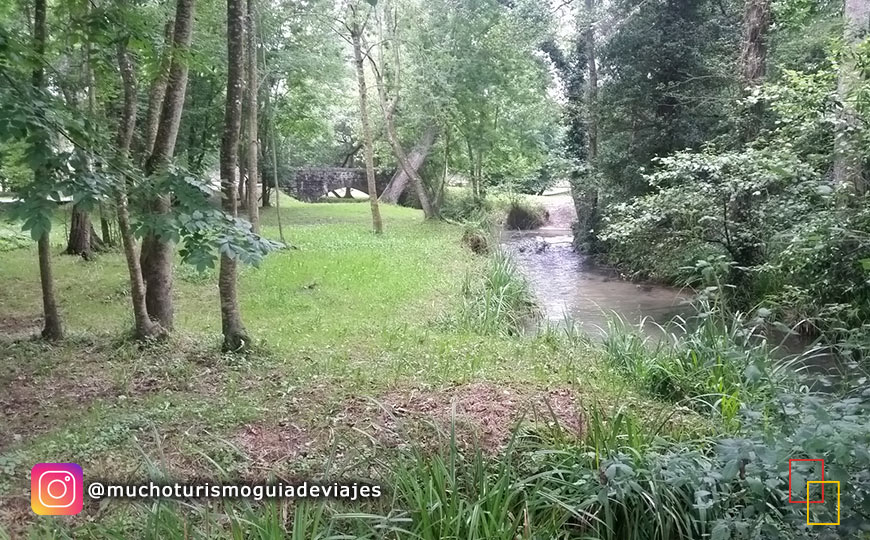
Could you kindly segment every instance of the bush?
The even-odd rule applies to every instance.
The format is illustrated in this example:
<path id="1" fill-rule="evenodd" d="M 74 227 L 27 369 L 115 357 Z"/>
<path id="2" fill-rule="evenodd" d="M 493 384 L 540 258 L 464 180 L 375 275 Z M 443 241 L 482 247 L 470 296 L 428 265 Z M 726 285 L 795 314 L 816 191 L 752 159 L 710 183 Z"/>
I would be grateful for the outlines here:
<path id="1" fill-rule="evenodd" d="M 440 210 L 441 216 L 445 219 L 458 222 L 477 221 L 483 221 L 493 209 L 492 203 L 488 199 L 476 197 L 467 189 L 446 189 Z"/>
<path id="2" fill-rule="evenodd" d="M 491 246 L 490 235 L 483 224 L 476 223 L 466 223 L 463 228 L 462 242 L 474 253 L 480 255 L 485 255 L 490 253 Z"/>
<path id="3" fill-rule="evenodd" d="M 15 230 L 0 223 L 0 252 L 9 251 L 30 246 L 34 243 L 27 234 Z"/>
<path id="4" fill-rule="evenodd" d="M 514 197 L 510 199 L 505 222 L 506 228 L 516 230 L 530 230 L 539 228 L 547 223 L 549 216 L 545 208 L 531 203 L 525 200 Z"/>

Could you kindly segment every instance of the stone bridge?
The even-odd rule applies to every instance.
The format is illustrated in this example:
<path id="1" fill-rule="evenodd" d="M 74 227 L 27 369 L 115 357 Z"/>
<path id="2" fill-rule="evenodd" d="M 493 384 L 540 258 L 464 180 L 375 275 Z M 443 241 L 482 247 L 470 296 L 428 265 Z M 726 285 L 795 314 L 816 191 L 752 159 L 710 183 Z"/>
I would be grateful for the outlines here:
<path id="1" fill-rule="evenodd" d="M 308 202 L 313 202 L 328 196 L 330 192 L 334 191 L 343 196 L 346 188 L 352 188 L 368 194 L 368 189 L 365 168 L 334 168 L 302 168 L 292 169 L 286 177 L 280 181 L 280 185 L 283 190 L 300 200 Z M 378 197 L 383 191 L 391 179 L 394 171 L 383 169 L 375 169 Z"/>

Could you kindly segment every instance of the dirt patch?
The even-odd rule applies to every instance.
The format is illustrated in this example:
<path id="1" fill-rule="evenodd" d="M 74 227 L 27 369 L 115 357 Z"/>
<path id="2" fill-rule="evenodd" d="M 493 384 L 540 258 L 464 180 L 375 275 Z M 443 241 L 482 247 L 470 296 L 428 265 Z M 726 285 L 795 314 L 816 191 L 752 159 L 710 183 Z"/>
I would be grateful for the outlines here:
<path id="1" fill-rule="evenodd" d="M 7 389 L 0 399 L 0 415 L 4 420 L 1 424 L 10 436 L 0 438 L 0 450 L 24 439 L 29 439 L 62 425 L 66 414 L 79 414 L 90 403 L 97 399 L 114 395 L 116 391 L 111 382 L 95 376 L 82 377 L 75 380 L 60 373 L 58 376 L 38 377 L 20 375 L 10 382 Z"/>
<path id="2" fill-rule="evenodd" d="M 317 442 L 317 438 L 303 427 L 288 421 L 281 421 L 274 425 L 262 424 L 247 424 L 235 435 L 234 440 L 250 459 L 255 467 L 260 466 L 269 468 L 274 464 L 283 462 L 293 459 L 307 456 Z"/>
<path id="3" fill-rule="evenodd" d="M 357 399 L 348 405 L 336 421 L 349 423 L 355 428 L 368 434 L 382 444 L 393 446 L 428 442 L 420 439 L 440 433 L 450 434 L 451 424 L 455 425 L 457 440 L 464 446 L 471 446 L 476 440 L 487 452 L 495 452 L 505 447 L 520 420 L 529 425 L 553 427 L 557 424 L 563 431 L 578 437 L 582 436 L 584 423 L 579 410 L 579 398 L 574 392 L 566 388 L 548 390 L 519 388 L 491 383 L 474 383 L 437 389 L 411 388 L 393 390 L 373 400 Z"/>
<path id="4" fill-rule="evenodd" d="M 41 316 L 25 317 L 20 317 L 0 316 L 0 336 L 8 340 L 15 340 L 33 336 L 39 334 L 42 318 Z"/>
<path id="5" fill-rule="evenodd" d="M 0 525 L 0 534 L 4 531 L 4 527 L 6 527 L 5 532 L 9 534 L 9 538 L 25 538 L 28 526 L 35 521 L 36 516 L 31 509 L 29 497 L 23 495 L 21 496 L 8 496 L 0 497 Z"/>

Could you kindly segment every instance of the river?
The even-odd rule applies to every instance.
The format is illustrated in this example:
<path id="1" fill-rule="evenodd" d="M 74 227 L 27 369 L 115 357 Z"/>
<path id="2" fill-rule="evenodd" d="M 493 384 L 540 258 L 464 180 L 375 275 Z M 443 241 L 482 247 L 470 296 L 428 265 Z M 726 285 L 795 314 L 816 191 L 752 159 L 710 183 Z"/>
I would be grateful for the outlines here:
<path id="1" fill-rule="evenodd" d="M 550 212 L 550 222 L 544 227 L 531 231 L 505 231 L 502 236 L 502 244 L 529 283 L 545 319 L 554 324 L 560 324 L 568 320 L 591 335 L 600 334 L 607 326 L 608 317 L 616 314 L 627 323 L 637 324 L 644 320 L 664 324 L 675 316 L 686 312 L 687 293 L 678 289 L 646 283 L 635 283 L 621 278 L 617 272 L 597 265 L 588 257 L 573 251 L 571 224 L 577 217 L 569 194 L 541 197 Z M 648 324 L 645 328 L 656 333 L 656 326 Z"/>
<path id="2" fill-rule="evenodd" d="M 678 315 L 689 316 L 693 312 L 688 303 L 692 296 L 691 291 L 653 284 L 632 282 L 622 278 L 617 271 L 596 265 L 590 258 L 573 250 L 571 224 L 576 218 L 573 202 L 567 193 L 536 198 L 548 208 L 550 219 L 546 226 L 532 231 L 503 231 L 501 240 L 502 246 L 510 255 L 529 284 L 546 323 L 560 325 L 569 322 L 593 337 L 603 337 L 609 318 L 618 315 L 626 324 L 635 325 L 644 322 L 643 329 L 649 336 L 662 337 L 662 330 L 658 325 L 664 325 Z M 843 372 L 845 366 L 830 349 L 816 346 L 811 339 L 801 336 L 784 334 L 771 329 L 770 336 L 774 357 L 781 361 L 791 361 L 794 368 L 814 374 L 814 378 L 824 375 L 836 377 Z M 534 331 L 539 325 L 532 325 L 529 330 Z M 826 381 L 818 381 L 824 388 Z"/>

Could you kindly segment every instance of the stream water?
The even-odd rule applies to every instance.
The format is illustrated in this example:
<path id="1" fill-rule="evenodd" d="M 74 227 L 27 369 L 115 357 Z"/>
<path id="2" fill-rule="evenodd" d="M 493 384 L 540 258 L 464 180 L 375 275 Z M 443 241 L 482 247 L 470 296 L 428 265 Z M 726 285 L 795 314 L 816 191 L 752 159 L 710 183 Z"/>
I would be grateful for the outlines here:
<path id="1" fill-rule="evenodd" d="M 668 322 L 675 316 L 686 312 L 688 295 L 678 289 L 624 280 L 615 271 L 597 266 L 587 257 L 575 252 L 572 247 L 571 230 L 550 228 L 533 231 L 506 231 L 502 238 L 503 245 L 529 283 L 544 317 L 550 323 L 560 324 L 569 320 L 591 335 L 601 334 L 607 327 L 607 320 L 615 314 L 627 323 L 636 325 L 644 319 L 661 324 Z M 649 330 L 655 332 L 655 325 L 644 325 Z"/>
<path id="2" fill-rule="evenodd" d="M 502 234 L 501 245 L 510 255 L 528 282 L 547 323 L 558 325 L 569 321 L 591 336 L 604 336 L 609 318 L 616 314 L 627 324 L 636 325 L 646 319 L 643 329 L 652 336 L 662 336 L 661 329 L 651 322 L 663 325 L 677 315 L 690 316 L 693 309 L 687 304 L 691 297 L 691 291 L 645 283 L 636 283 L 622 279 L 616 271 L 598 266 L 590 258 L 573 251 L 571 224 L 576 216 L 571 198 L 565 194 L 544 199 L 550 214 L 550 223 L 545 227 L 531 231 L 506 231 Z M 831 351 L 814 347 L 810 340 L 798 336 L 772 333 L 769 337 L 773 346 L 778 345 L 775 356 L 785 360 L 799 354 L 804 356 L 800 364 L 812 373 L 829 375 L 839 372 L 842 366 Z"/>
<path id="3" fill-rule="evenodd" d="M 545 198 L 551 221 L 546 227 L 531 231 L 504 231 L 502 238 L 502 245 L 528 281 L 546 320 L 556 325 L 569 320 L 591 335 L 600 334 L 607 326 L 608 317 L 616 314 L 629 324 L 639 324 L 643 318 L 662 324 L 687 310 L 686 301 L 690 296 L 678 289 L 643 283 L 635 283 L 622 279 L 617 272 L 595 265 L 590 258 L 575 252 L 572 247 L 572 233 L 570 227 L 576 216 L 571 198 L 565 194 Z M 655 331 L 655 325 L 645 325 L 651 331 Z"/>

